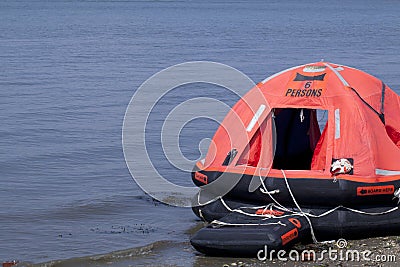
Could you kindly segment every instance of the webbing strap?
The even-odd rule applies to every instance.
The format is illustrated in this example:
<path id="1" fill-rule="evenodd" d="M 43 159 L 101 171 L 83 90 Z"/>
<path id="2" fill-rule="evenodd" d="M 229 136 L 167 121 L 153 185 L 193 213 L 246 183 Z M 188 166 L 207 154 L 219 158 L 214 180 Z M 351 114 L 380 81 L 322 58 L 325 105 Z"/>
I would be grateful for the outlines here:
<path id="1" fill-rule="evenodd" d="M 384 108 L 385 92 L 386 86 L 383 82 L 382 80 L 382 88 L 381 101 L 381 105 L 380 114 L 379 116 L 381 120 L 383 123 L 384 125 L 385 123 Z"/>
<path id="2" fill-rule="evenodd" d="M 383 124 L 385 124 L 384 114 L 383 111 L 384 103 L 385 87 L 387 87 L 383 84 L 382 90 L 381 105 L 381 113 L 380 113 L 373 108 L 369 103 L 365 101 L 353 87 L 350 87 L 353 92 L 355 92 L 355 93 L 363 103 L 373 111 L 379 117 Z"/>

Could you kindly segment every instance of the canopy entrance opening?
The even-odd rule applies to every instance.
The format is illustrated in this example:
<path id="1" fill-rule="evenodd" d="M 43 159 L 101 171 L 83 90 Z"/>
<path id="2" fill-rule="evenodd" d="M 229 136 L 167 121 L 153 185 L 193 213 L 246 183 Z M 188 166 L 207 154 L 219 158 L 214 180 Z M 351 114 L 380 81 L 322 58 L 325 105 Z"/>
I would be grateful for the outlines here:
<path id="1" fill-rule="evenodd" d="M 274 119 L 276 131 L 276 145 L 272 169 L 297 170 L 305 170 L 318 169 L 318 166 L 314 166 L 319 160 L 325 161 L 325 156 L 320 154 L 321 148 L 324 144 L 326 140 L 326 131 L 327 125 L 325 115 L 328 112 L 325 110 L 321 110 L 302 108 L 276 108 L 274 111 Z"/>

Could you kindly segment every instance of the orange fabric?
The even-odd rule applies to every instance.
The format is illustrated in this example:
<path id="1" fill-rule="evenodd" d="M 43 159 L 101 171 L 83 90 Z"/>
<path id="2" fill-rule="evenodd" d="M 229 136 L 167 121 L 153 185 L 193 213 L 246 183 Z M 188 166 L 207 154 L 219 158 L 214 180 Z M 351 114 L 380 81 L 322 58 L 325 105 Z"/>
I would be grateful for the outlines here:
<path id="1" fill-rule="evenodd" d="M 326 160 L 326 156 L 327 140 L 326 135 L 328 127 L 328 123 L 327 123 L 324 129 L 316 146 L 314 152 L 311 165 L 311 170 L 323 170 L 325 167 Z"/>
<path id="2" fill-rule="evenodd" d="M 270 169 L 262 169 L 251 167 L 245 165 L 229 166 L 219 166 L 207 167 L 199 161 L 195 164 L 199 169 L 214 172 L 228 172 L 230 173 L 263 176 L 267 176 L 271 177 L 285 179 L 281 171 L 282 170 Z M 343 180 L 366 183 L 374 184 L 379 183 L 385 183 L 400 180 L 400 175 L 381 176 L 377 176 L 372 178 L 367 178 L 363 175 L 341 175 L 336 177 L 338 181 L 339 180 Z M 285 177 L 289 179 L 311 179 L 332 180 L 332 177 L 328 169 L 328 173 L 316 170 L 299 170 L 295 171 L 291 170 L 290 172 L 285 172 Z"/>
<path id="3" fill-rule="evenodd" d="M 222 164 L 228 152 L 234 148 L 239 152 L 231 163 L 232 167 L 247 161 L 250 166 L 266 169 L 270 169 L 273 161 L 273 143 L 271 111 L 274 108 L 299 108 L 328 110 L 328 123 L 316 144 L 311 165 L 311 170 L 324 170 L 324 175 L 330 176 L 330 158 L 352 158 L 354 162 L 353 176 L 366 182 L 372 182 L 381 179 L 376 174 L 376 169 L 400 171 L 400 118 L 400 97 L 386 85 L 384 105 L 386 128 L 375 112 L 362 101 L 366 102 L 379 113 L 381 108 L 382 82 L 378 79 L 357 69 L 345 66 L 322 62 L 299 66 L 280 73 L 258 84 L 237 102 L 228 114 L 215 134 L 204 163 L 205 168 L 216 169 L 223 168 Z M 311 146 L 316 143 L 315 133 L 310 131 Z M 351 88 L 355 89 L 361 97 L 358 97 Z M 251 171 L 257 174 L 257 169 Z M 260 111 L 261 106 L 266 107 Z"/>
<path id="4" fill-rule="evenodd" d="M 386 131 L 388 135 L 395 144 L 399 147 L 400 147 L 400 132 L 396 131 L 396 129 L 395 129 L 389 125 L 386 125 Z"/>
<path id="5" fill-rule="evenodd" d="M 250 142 L 250 143 L 246 148 L 242 155 L 237 164 L 240 165 L 247 164 L 247 165 L 256 167 L 259 161 L 260 158 L 261 146 L 262 148 L 261 141 L 262 143 L 260 130 L 258 130 L 255 135 Z"/>

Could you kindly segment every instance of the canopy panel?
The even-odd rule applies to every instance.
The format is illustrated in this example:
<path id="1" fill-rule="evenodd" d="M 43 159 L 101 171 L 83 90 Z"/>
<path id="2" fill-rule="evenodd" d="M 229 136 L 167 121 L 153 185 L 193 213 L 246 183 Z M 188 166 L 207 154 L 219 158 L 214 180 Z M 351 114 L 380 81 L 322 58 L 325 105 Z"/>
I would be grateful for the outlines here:
<path id="1" fill-rule="evenodd" d="M 343 158 L 351 159 L 354 165 L 353 174 L 369 177 L 380 175 L 385 175 L 385 171 L 400 171 L 400 121 L 398 117 L 400 113 L 400 98 L 386 85 L 378 79 L 359 70 L 345 66 L 323 62 L 318 62 L 295 67 L 274 75 L 260 83 L 235 104 L 224 120 L 215 134 L 204 164 L 208 167 L 225 165 L 230 166 L 246 165 L 250 167 L 284 169 L 293 165 L 285 163 L 300 150 L 305 153 L 311 153 L 308 164 L 312 170 L 319 170 L 328 173 L 333 160 Z M 323 132 L 319 132 L 315 114 L 316 109 L 328 110 L 327 124 Z M 311 147 L 307 152 L 306 146 Z M 277 137 L 277 144 L 273 143 Z M 284 150 L 284 146 L 291 146 Z M 302 115 L 304 119 L 299 122 Z"/>

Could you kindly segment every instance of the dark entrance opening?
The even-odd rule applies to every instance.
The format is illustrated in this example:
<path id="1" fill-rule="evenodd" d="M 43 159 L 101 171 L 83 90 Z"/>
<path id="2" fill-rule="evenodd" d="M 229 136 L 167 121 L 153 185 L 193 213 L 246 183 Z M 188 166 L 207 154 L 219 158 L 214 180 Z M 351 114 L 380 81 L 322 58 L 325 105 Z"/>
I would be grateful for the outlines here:
<path id="1" fill-rule="evenodd" d="M 274 111 L 274 120 L 276 128 L 276 147 L 273 164 L 273 169 L 296 170 L 310 170 L 315 149 L 320 138 L 321 134 L 317 116 L 317 110 L 313 109 L 299 108 L 276 108 Z M 323 110 L 318 110 L 323 112 L 318 115 L 327 113 Z M 322 122 L 321 125 L 325 126 L 326 123 Z"/>

